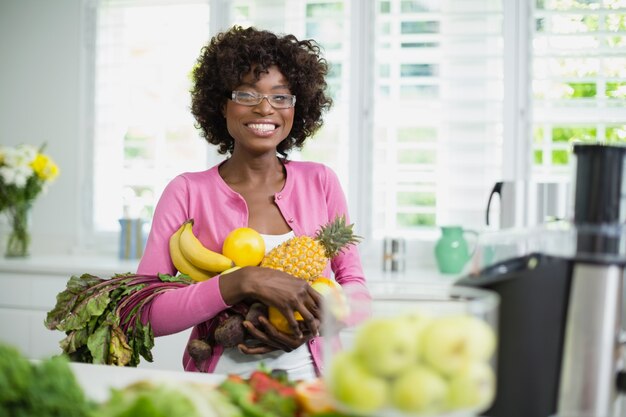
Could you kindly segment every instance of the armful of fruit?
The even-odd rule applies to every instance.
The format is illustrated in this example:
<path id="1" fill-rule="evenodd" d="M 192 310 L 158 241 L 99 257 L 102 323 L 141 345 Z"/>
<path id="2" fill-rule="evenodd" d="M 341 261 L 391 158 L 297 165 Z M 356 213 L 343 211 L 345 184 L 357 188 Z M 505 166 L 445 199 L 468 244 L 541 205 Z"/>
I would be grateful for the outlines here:
<path id="1" fill-rule="evenodd" d="M 278 349 L 289 351 L 295 349 L 311 337 L 318 335 L 322 314 L 322 297 L 332 295 L 340 300 L 343 296 L 340 286 L 333 281 L 321 276 L 328 261 L 350 245 L 358 243 L 361 238 L 353 234 L 351 225 L 346 225 L 344 217 L 339 217 L 320 228 L 315 237 L 297 236 L 279 245 L 266 254 L 264 242 L 260 234 L 250 228 L 239 228 L 232 231 L 225 239 L 221 253 L 214 252 L 203 246 L 192 233 L 193 220 L 186 221 L 170 240 L 170 251 L 173 263 L 179 271 L 200 282 L 221 273 L 220 286 L 224 300 L 233 306 L 225 311 L 212 321 L 213 327 L 206 340 L 190 343 L 189 352 L 196 362 L 207 358 L 215 344 L 230 347 L 238 346 L 242 352 L 251 354 L 262 353 Z M 250 320 L 246 318 L 248 311 L 254 312 Z"/>
<path id="2" fill-rule="evenodd" d="M 295 282 L 318 294 L 315 307 L 307 307 L 315 312 L 312 318 L 314 325 L 311 329 L 302 315 L 296 310 L 292 315 L 300 330 L 300 334 L 296 334 L 293 330 L 285 315 L 275 306 L 268 306 L 264 302 L 256 301 L 240 302 L 225 310 L 212 321 L 212 326 L 207 337 L 201 340 L 191 340 L 188 346 L 188 350 L 198 369 L 202 369 L 201 365 L 210 355 L 215 345 L 220 345 L 226 348 L 238 347 L 243 354 L 259 354 L 277 350 L 290 351 L 295 349 L 324 330 L 321 325 L 322 308 L 321 297 L 333 297 L 341 302 L 328 303 L 334 309 L 327 315 L 325 323 L 330 316 L 338 320 L 330 327 L 334 329 L 340 328 L 338 323 L 347 313 L 347 304 L 340 285 L 328 278 L 320 277 L 310 284 L 291 278 Z M 268 291 L 274 295 L 278 291 Z"/>

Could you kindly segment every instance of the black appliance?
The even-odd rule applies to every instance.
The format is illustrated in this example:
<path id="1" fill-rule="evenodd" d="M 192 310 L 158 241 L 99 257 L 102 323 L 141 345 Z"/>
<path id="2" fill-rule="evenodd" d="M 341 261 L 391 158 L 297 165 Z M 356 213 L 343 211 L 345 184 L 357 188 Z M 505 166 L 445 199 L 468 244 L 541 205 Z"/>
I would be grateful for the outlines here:
<path id="1" fill-rule="evenodd" d="M 478 287 L 494 291 L 500 295 L 499 325 L 499 344 L 497 356 L 497 392 L 494 404 L 482 414 L 491 417 L 556 417 L 575 416 L 612 417 L 618 415 L 618 392 L 626 390 L 626 380 L 621 357 L 624 296 L 624 269 L 626 265 L 626 242 L 624 228 L 626 217 L 626 147 L 598 145 L 576 145 L 573 150 L 576 160 L 574 184 L 574 216 L 571 233 L 563 246 L 572 248 L 571 253 L 559 254 L 537 251 L 514 257 L 483 268 L 457 281 L 455 285 Z"/>

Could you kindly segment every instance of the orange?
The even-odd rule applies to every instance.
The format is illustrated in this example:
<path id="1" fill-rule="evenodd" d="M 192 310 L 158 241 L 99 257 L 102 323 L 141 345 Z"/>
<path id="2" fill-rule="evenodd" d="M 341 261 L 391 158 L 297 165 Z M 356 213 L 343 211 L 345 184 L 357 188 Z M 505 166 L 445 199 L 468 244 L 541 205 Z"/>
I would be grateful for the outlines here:
<path id="1" fill-rule="evenodd" d="M 295 387 L 295 393 L 298 404 L 307 415 L 313 415 L 321 413 L 334 411 L 331 395 L 326 388 L 323 379 L 317 377 L 316 379 L 299 381 Z"/>
<path id="2" fill-rule="evenodd" d="M 269 305 L 268 310 L 268 319 L 271 324 L 279 331 L 286 334 L 294 334 L 285 316 L 275 307 Z M 298 311 L 294 312 L 294 316 L 297 321 L 302 321 L 304 320 Z"/>
<path id="3" fill-rule="evenodd" d="M 242 227 L 233 230 L 227 235 L 223 243 L 222 254 L 231 259 L 236 265 L 241 267 L 248 266 L 256 266 L 260 264 L 265 254 L 265 243 L 261 235 L 253 229 L 248 227 Z"/>

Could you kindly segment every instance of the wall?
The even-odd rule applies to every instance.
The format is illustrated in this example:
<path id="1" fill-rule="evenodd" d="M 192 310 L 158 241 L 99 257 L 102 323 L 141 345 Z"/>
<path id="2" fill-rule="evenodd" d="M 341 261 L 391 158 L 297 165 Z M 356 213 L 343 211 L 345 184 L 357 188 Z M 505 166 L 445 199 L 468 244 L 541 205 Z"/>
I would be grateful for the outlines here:
<path id="1" fill-rule="evenodd" d="M 82 185 L 80 166 L 83 153 L 84 140 L 82 123 L 80 86 L 81 80 L 81 0 L 50 1 L 46 0 L 0 0 L 0 138 L 1 145 L 15 145 L 23 142 L 38 145 L 46 141 L 48 151 L 61 168 L 61 175 L 45 195 L 40 196 L 35 205 L 32 218 L 33 230 L 33 252 L 45 252 L 66 253 L 76 246 L 79 240 L 82 196 L 80 192 Z"/>

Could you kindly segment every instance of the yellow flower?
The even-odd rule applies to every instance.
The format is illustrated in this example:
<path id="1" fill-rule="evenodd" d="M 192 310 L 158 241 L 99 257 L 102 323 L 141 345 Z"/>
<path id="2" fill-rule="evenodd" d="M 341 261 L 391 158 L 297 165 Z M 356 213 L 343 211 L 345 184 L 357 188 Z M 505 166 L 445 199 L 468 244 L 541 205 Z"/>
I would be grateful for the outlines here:
<path id="1" fill-rule="evenodd" d="M 34 160 L 32 161 L 30 165 L 36 174 L 39 178 L 45 181 L 50 181 L 57 177 L 59 171 L 58 167 L 51 158 L 43 154 L 38 153 Z"/>

